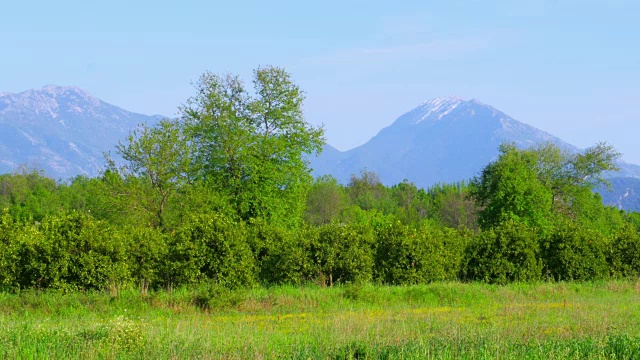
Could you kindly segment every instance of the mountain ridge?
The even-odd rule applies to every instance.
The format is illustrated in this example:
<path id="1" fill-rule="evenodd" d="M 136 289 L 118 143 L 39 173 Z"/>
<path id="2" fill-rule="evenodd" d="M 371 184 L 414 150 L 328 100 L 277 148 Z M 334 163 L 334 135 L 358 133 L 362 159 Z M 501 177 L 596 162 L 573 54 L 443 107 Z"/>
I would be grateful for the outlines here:
<path id="1" fill-rule="evenodd" d="M 104 165 L 103 152 L 113 152 L 118 141 L 125 139 L 126 135 L 140 123 L 153 123 L 161 117 L 156 115 L 151 116 L 130 112 L 101 100 L 79 87 L 68 86 L 47 85 L 38 89 L 31 89 L 17 93 L 0 93 L 0 153 L 3 157 L 0 161 L 0 172 L 14 171 L 21 163 L 41 168 L 48 176 L 65 179 L 81 174 L 88 175 L 96 175 Z"/>
<path id="2" fill-rule="evenodd" d="M 520 147 L 527 147 L 542 142 L 550 141 L 569 151 L 581 150 L 548 133 L 516 120 L 477 99 L 465 100 L 455 95 L 428 100 L 402 115 L 388 126 L 382 129 L 366 143 L 344 152 L 326 144 L 320 157 L 309 157 L 314 176 L 331 175 L 346 184 L 352 174 L 357 174 L 364 169 L 377 172 L 384 184 L 393 185 L 407 179 L 420 187 L 428 187 L 436 183 L 460 181 L 471 178 L 498 155 L 498 146 L 505 141 L 513 142 Z M 73 86 L 47 85 L 38 89 L 32 89 L 17 93 L 0 92 L 0 173 L 12 172 L 24 164 L 44 170 L 46 175 L 58 179 L 69 179 L 80 174 L 91 176 L 98 175 L 105 163 L 102 153 L 114 151 L 116 145 L 141 123 L 153 124 L 162 116 L 133 113 L 103 101 L 83 89 Z M 621 188 L 617 193 L 602 197 L 618 204 L 635 203 L 635 197 L 640 197 L 640 188 L 634 189 L 640 182 L 627 179 L 640 179 L 640 166 L 620 162 L 623 171 L 611 176 Z"/>
<path id="3" fill-rule="evenodd" d="M 574 153 L 582 150 L 551 134 L 516 120 L 499 110 L 476 99 L 467 100 L 453 96 L 432 99 L 424 102 L 413 109 L 401 115 L 390 125 L 382 129 L 367 142 L 355 148 L 345 151 L 340 151 L 330 146 L 327 147 L 329 155 L 322 155 L 310 159 L 314 176 L 331 175 L 346 184 L 352 175 L 357 174 L 364 169 L 376 172 L 384 184 L 390 186 L 398 183 L 406 179 L 413 182 L 419 187 L 427 188 L 437 183 L 467 180 L 478 174 L 489 162 L 497 159 L 499 146 L 504 142 L 512 142 L 521 149 L 545 142 L 551 142 L 566 150 Z M 608 176 L 623 178 L 640 178 L 640 166 L 619 161 L 621 171 Z"/>

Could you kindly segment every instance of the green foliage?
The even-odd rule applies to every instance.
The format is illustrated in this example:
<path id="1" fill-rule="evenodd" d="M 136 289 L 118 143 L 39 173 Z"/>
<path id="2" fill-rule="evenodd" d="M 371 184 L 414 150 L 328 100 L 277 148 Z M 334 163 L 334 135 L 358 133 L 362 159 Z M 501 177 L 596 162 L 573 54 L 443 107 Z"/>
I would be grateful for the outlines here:
<path id="1" fill-rule="evenodd" d="M 545 274 L 556 280 L 574 280 L 578 281 L 602 279 L 609 277 L 609 269 L 604 251 L 609 245 L 607 239 L 598 231 L 586 229 L 568 221 L 559 221 L 553 231 L 543 242 L 543 256 L 545 268 Z"/>
<path id="2" fill-rule="evenodd" d="M 299 284 L 310 278 L 313 272 L 309 249 L 310 243 L 314 234 L 306 232 L 304 237 L 298 236 L 302 231 L 294 232 L 284 228 L 278 227 L 259 219 L 251 220 L 249 228 L 248 241 L 257 263 L 259 276 L 263 282 L 277 284 Z"/>
<path id="3" fill-rule="evenodd" d="M 194 283 L 206 279 L 210 279 L 226 287 L 233 288 L 255 284 L 256 265 L 254 257 L 246 240 L 246 230 L 242 224 L 233 221 L 221 214 L 209 213 L 194 216 L 177 230 L 170 240 L 168 258 L 166 264 L 167 282 L 171 285 Z"/>
<path id="4" fill-rule="evenodd" d="M 216 281 L 206 281 L 203 283 L 198 285 L 196 288 L 193 300 L 194 304 L 201 309 L 205 310 L 224 309 L 234 307 L 238 305 L 245 300 L 246 295 L 244 289 L 231 289 L 222 285 Z"/>
<path id="5" fill-rule="evenodd" d="M 139 282 L 142 291 L 146 292 L 149 287 L 157 288 L 163 281 L 162 267 L 168 255 L 167 235 L 154 228 L 124 227 L 121 231 L 121 235 L 125 240 L 128 246 L 128 260 L 131 270 L 131 276 L 133 280 Z"/>
<path id="6" fill-rule="evenodd" d="M 374 259 L 373 248 L 375 240 L 372 228 L 366 225 L 352 225 L 331 223 L 318 228 L 317 241 L 311 245 L 311 253 L 318 270 L 328 286 L 337 283 L 361 283 L 371 280 Z"/>
<path id="7" fill-rule="evenodd" d="M 346 191 L 352 205 L 355 205 L 364 210 L 369 210 L 376 209 L 388 214 L 391 207 L 392 202 L 386 187 L 381 182 L 379 177 L 375 172 L 364 170 L 360 173 L 360 177 L 352 174 L 349 183 L 346 187 Z"/>
<path id="8" fill-rule="evenodd" d="M 512 144 L 501 144 L 499 159 L 484 168 L 480 176 L 472 179 L 470 195 L 481 209 L 479 213 L 479 222 L 482 228 L 486 229 L 509 220 L 519 221 L 531 226 L 535 226 L 544 229 L 549 226 L 553 219 L 559 216 L 570 219 L 589 218 L 588 212 L 593 212 L 593 206 L 588 206 L 591 191 L 595 185 L 607 182 L 603 177 L 604 172 L 616 170 L 615 160 L 621 155 L 610 146 L 600 143 L 582 153 L 572 154 L 560 149 L 555 145 L 548 143 L 531 149 L 519 150 Z"/>
<path id="9" fill-rule="evenodd" d="M 45 216 L 58 213 L 65 205 L 60 197 L 58 190 L 58 186 L 55 180 L 45 177 L 43 173 L 37 170 L 21 167 L 15 174 L 4 174 L 0 175 L 0 209 L 7 208 L 15 219 L 29 221 L 41 221 Z"/>
<path id="10" fill-rule="evenodd" d="M 190 160 L 189 154 L 191 150 L 189 140 L 181 130 L 176 122 L 165 119 L 153 126 L 142 124 L 130 134 L 125 143 L 120 143 L 117 147 L 117 152 L 127 163 L 118 169 L 113 160 L 108 159 L 110 171 L 116 175 L 122 177 L 121 181 L 112 181 L 112 190 L 116 197 L 127 204 L 127 208 L 137 207 L 145 211 L 149 216 L 152 226 L 163 227 L 165 210 L 174 195 L 186 183 L 189 172 Z"/>
<path id="11" fill-rule="evenodd" d="M 21 288 L 50 288 L 67 290 L 80 289 L 116 289 L 129 281 L 129 267 L 126 244 L 116 231 L 104 223 L 82 214 L 74 213 L 70 214 L 45 218 L 39 227 L 26 227 L 15 237 L 13 246 L 17 246 L 15 285 Z"/>
<path id="12" fill-rule="evenodd" d="M 501 153 L 498 160 L 488 165 L 483 170 L 480 176 L 473 179 L 470 185 L 470 195 L 476 202 L 480 209 L 478 218 L 480 226 L 485 230 L 511 220 L 525 223 L 530 226 L 538 226 L 545 225 L 551 218 L 552 192 L 538 179 L 537 168 L 537 156 L 535 152 L 527 150 L 519 150 L 513 145 L 503 144 L 500 149 Z"/>
<path id="13" fill-rule="evenodd" d="M 456 279 L 460 266 L 465 247 L 466 237 L 458 231 L 451 229 L 441 229 L 425 223 L 418 231 L 398 221 L 393 221 L 377 228 L 377 242 L 375 266 L 375 279 L 381 282 L 391 284 L 415 284 Z"/>
<path id="14" fill-rule="evenodd" d="M 640 235 L 634 226 L 629 224 L 613 236 L 613 239 L 607 249 L 606 253 L 611 273 L 614 277 L 636 277 L 640 276 Z"/>
<path id="15" fill-rule="evenodd" d="M 540 249 L 537 231 L 523 224 L 513 221 L 508 221 L 496 227 L 481 232 L 475 236 L 467 249 L 461 277 L 464 279 L 503 284 L 515 281 L 537 281 L 541 279 L 542 273 L 542 263 L 540 259 Z"/>
<path id="16" fill-rule="evenodd" d="M 438 184 L 428 189 L 427 194 L 429 198 L 430 217 L 443 225 L 450 228 L 476 230 L 478 229 L 478 210 L 469 195 L 469 186 L 464 182 L 449 184 Z"/>
<path id="17" fill-rule="evenodd" d="M 20 224 L 15 224 L 13 217 L 9 214 L 9 210 L 5 208 L 2 211 L 2 215 L 0 218 L 0 290 L 5 289 L 11 289 L 12 287 L 16 287 L 16 277 L 20 275 L 20 270 L 18 267 L 18 260 L 19 260 L 16 243 L 16 238 L 19 233 Z"/>
<path id="18" fill-rule="evenodd" d="M 422 189 L 418 189 L 414 183 L 409 182 L 405 179 L 404 181 L 388 189 L 393 205 L 393 209 L 392 214 L 398 219 L 405 224 L 419 224 L 421 220 L 427 217 L 428 213 L 428 200 L 427 193 Z"/>
<path id="19" fill-rule="evenodd" d="M 184 129 L 194 143 L 193 161 L 195 176 L 202 179 L 232 199 L 237 213 L 243 219 L 262 218 L 271 222 L 291 227 L 297 225 L 302 218 L 307 191 L 312 181 L 305 155 L 320 151 L 324 142 L 322 129 L 313 127 L 304 121 L 302 110 L 304 95 L 297 85 L 293 83 L 288 73 L 281 68 L 267 67 L 254 70 L 254 95 L 250 95 L 239 78 L 231 75 L 222 77 L 206 72 L 196 84 L 197 93 L 181 110 Z"/>
<path id="20" fill-rule="evenodd" d="M 309 191 L 307 195 L 306 208 L 304 216 L 306 223 L 313 225 L 320 225 L 327 224 L 337 219 L 348 204 L 348 199 L 344 187 L 338 184 L 337 179 L 330 176 L 323 176 L 316 179 Z"/>

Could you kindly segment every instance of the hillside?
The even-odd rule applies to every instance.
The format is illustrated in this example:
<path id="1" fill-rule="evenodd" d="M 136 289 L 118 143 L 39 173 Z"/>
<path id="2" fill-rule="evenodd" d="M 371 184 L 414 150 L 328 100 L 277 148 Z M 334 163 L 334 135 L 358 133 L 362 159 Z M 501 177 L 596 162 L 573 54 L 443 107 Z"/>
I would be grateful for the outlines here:
<path id="1" fill-rule="evenodd" d="M 116 144 L 140 123 L 150 123 L 158 120 L 161 116 L 148 116 L 127 111 L 98 99 L 87 92 L 76 87 L 46 86 L 40 89 L 34 89 L 15 94 L 7 93 L 0 93 L 0 173 L 11 172 L 21 165 L 43 169 L 48 176 L 58 179 L 66 179 L 80 174 L 96 175 L 104 164 L 103 152 L 114 151 Z"/>
<path id="2" fill-rule="evenodd" d="M 469 179 L 478 173 L 484 166 L 497 157 L 499 145 L 504 142 L 512 142 L 523 148 L 543 142 L 552 142 L 563 148 L 573 152 L 581 150 L 548 133 L 516 120 L 499 110 L 477 100 L 465 100 L 455 97 L 446 97 L 430 100 L 404 114 L 365 144 L 349 151 L 341 152 L 328 145 L 319 157 L 310 160 L 315 176 L 330 174 L 343 183 L 348 182 L 351 174 L 357 174 L 363 169 L 376 172 L 380 177 L 381 181 L 387 185 L 395 184 L 407 179 L 420 187 L 428 187 L 434 184 L 444 182 L 453 182 Z M 610 176 L 618 178 L 640 178 L 640 166 L 620 162 L 621 171 Z M 620 186 L 621 182 L 617 181 L 615 186 Z M 604 197 L 609 200 L 613 197 Z M 616 188 L 617 192 L 623 191 Z"/>

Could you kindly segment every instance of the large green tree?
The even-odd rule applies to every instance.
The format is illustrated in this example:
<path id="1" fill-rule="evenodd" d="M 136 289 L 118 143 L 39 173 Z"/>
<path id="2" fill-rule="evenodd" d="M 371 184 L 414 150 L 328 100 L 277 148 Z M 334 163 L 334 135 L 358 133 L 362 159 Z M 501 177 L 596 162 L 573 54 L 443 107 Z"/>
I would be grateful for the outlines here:
<path id="1" fill-rule="evenodd" d="M 121 142 L 117 147 L 117 153 L 126 161 L 123 166 L 118 167 L 114 161 L 108 158 L 109 166 L 109 173 L 105 174 L 104 179 L 109 185 L 112 197 L 119 207 L 130 213 L 137 212 L 152 226 L 163 227 L 165 223 L 165 212 L 171 200 L 188 181 L 190 158 L 190 143 L 182 130 L 175 121 L 165 119 L 152 126 L 142 124 L 129 135 L 125 142 Z"/>
<path id="2" fill-rule="evenodd" d="M 591 191 L 595 185 L 607 182 L 604 172 L 617 170 L 615 163 L 620 155 L 609 145 L 601 143 L 580 153 L 569 153 L 550 143 L 546 143 L 529 149 L 519 149 L 513 144 L 501 144 L 499 158 L 485 167 L 479 176 L 475 177 L 470 183 L 470 194 L 480 209 L 478 219 L 481 227 L 490 228 L 509 220 L 520 221 L 532 226 L 546 226 L 559 217 L 567 217 L 573 219 L 579 219 L 585 211 L 587 203 L 593 204 L 594 196 Z"/>
<path id="3" fill-rule="evenodd" d="M 309 165 L 305 155 L 321 151 L 324 140 L 322 127 L 313 127 L 305 121 L 302 109 L 304 94 L 283 68 L 266 67 L 254 70 L 253 83 L 253 92 L 249 92 L 239 77 L 231 75 L 221 76 L 206 72 L 195 85 L 197 93 L 181 108 L 181 117 L 185 131 L 193 139 L 194 151 L 192 155 L 194 176 L 206 182 L 231 198 L 237 212 L 243 219 L 260 218 L 288 226 L 295 226 L 302 219 L 307 191 L 312 182 Z"/>

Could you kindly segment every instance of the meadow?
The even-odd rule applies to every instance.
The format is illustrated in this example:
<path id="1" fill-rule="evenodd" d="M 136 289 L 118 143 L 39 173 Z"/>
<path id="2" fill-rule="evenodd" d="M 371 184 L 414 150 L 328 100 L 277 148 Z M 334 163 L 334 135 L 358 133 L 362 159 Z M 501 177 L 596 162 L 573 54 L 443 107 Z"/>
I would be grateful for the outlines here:
<path id="1" fill-rule="evenodd" d="M 570 283 L 517 283 L 502 285 L 457 282 L 410 286 L 356 285 L 325 287 L 313 285 L 293 287 L 259 287 L 243 290 L 228 290 L 212 285 L 142 293 L 134 289 L 118 292 L 89 292 L 25 291 L 17 293 L 0 293 L 0 359 L 74 358 L 93 359 L 405 359 L 423 358 L 444 359 L 640 359 L 640 281 L 613 281 Z"/>

